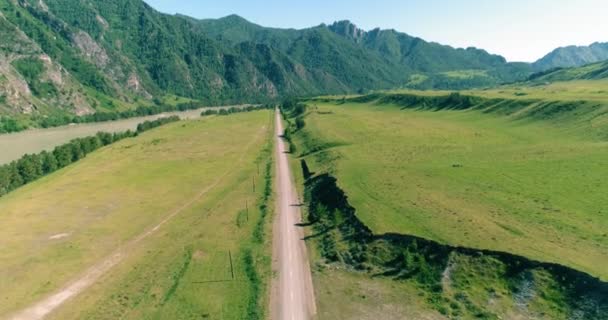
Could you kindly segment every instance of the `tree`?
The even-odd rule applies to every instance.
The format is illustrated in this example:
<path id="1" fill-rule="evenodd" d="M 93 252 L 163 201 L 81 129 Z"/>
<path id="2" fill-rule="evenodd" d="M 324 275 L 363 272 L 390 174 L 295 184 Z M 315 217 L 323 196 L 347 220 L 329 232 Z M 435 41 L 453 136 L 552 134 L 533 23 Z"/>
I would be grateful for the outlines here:
<path id="1" fill-rule="evenodd" d="M 297 103 L 297 99 L 293 98 L 286 98 L 282 103 L 282 107 L 286 110 L 290 110 L 294 108 Z"/>
<path id="2" fill-rule="evenodd" d="M 92 136 L 94 137 L 87 137 L 80 140 L 83 153 L 85 155 L 99 148 L 100 146 L 100 142 L 96 136 Z"/>
<path id="3" fill-rule="evenodd" d="M 44 174 L 49 174 L 57 170 L 58 168 L 58 163 L 53 153 L 48 153 L 50 152 L 43 151 L 41 154 L 41 159 L 43 171 Z"/>
<path id="4" fill-rule="evenodd" d="M 57 147 L 53 152 L 53 154 L 58 164 L 58 168 L 62 168 L 68 166 L 72 161 L 72 155 L 71 150 L 68 145 L 64 145 Z"/>
<path id="5" fill-rule="evenodd" d="M 16 166 L 19 174 L 22 180 L 21 183 L 23 184 L 28 183 L 37 179 L 42 175 L 42 167 L 39 161 L 37 156 L 30 155 L 26 155 L 16 162 Z"/>
<path id="6" fill-rule="evenodd" d="M 303 117 L 298 117 L 298 119 L 297 117 L 295 121 L 296 127 L 296 129 L 299 130 L 303 128 L 304 128 L 305 124 L 305 121 L 301 118 Z"/>
<path id="7" fill-rule="evenodd" d="M 4 195 L 10 191 L 10 176 L 8 166 L 4 165 L 6 166 L 0 166 L 0 196 Z"/>
<path id="8" fill-rule="evenodd" d="M 217 115 L 218 113 L 218 111 L 217 110 L 209 109 L 207 110 L 203 112 L 202 112 L 201 116 Z"/>
<path id="9" fill-rule="evenodd" d="M 137 128 L 137 132 L 142 132 L 148 130 L 150 127 L 151 129 L 151 122 L 149 121 L 145 121 L 145 122 L 138 124 Z"/>
<path id="10" fill-rule="evenodd" d="M 17 166 L 16 162 L 12 162 L 8 167 L 8 173 L 10 182 L 9 186 L 9 190 L 13 190 L 23 185 L 24 183 L 23 179 L 20 174 L 18 169 Z"/>
<path id="11" fill-rule="evenodd" d="M 104 132 L 100 132 L 96 134 L 96 135 L 98 139 L 104 147 L 105 146 L 110 144 L 113 142 L 113 138 L 112 134 Z"/>
<path id="12" fill-rule="evenodd" d="M 298 116 L 304 114 L 306 110 L 306 105 L 301 103 L 297 103 L 295 107 L 293 115 L 296 116 Z"/>
<path id="13" fill-rule="evenodd" d="M 30 157 L 31 160 L 33 164 L 36 176 L 36 179 L 44 175 L 42 160 L 39 154 L 32 154 Z"/>
<path id="14" fill-rule="evenodd" d="M 20 130 L 19 126 L 15 120 L 10 118 L 0 118 L 0 131 L 7 132 L 15 132 Z"/>
<path id="15" fill-rule="evenodd" d="M 75 162 L 85 157 L 85 153 L 82 148 L 81 139 L 74 139 L 69 145 L 71 153 L 72 158 L 72 162 Z"/>

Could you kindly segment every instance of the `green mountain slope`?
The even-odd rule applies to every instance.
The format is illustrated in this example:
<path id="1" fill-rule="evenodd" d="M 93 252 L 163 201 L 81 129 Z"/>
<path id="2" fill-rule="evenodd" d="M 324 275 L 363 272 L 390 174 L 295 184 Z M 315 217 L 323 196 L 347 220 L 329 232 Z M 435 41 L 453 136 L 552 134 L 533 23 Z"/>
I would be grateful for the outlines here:
<path id="1" fill-rule="evenodd" d="M 249 42 L 262 43 L 289 54 L 300 53 L 297 49 L 307 38 L 310 42 L 308 55 L 303 56 L 323 62 L 323 58 L 327 58 L 326 52 L 316 50 L 315 46 L 338 44 L 340 56 L 329 61 L 339 63 L 343 60 L 349 60 L 360 66 L 384 66 L 373 70 L 367 70 L 368 75 L 378 75 L 389 79 L 393 86 L 403 86 L 427 89 L 433 88 L 454 89 L 493 85 L 521 79 L 531 73 L 530 65 L 522 63 L 507 63 L 504 58 L 476 48 L 458 49 L 430 42 L 392 30 L 375 29 L 371 31 L 364 31 L 349 21 L 340 21 L 328 26 L 324 25 L 303 30 L 266 28 L 251 23 L 240 17 L 234 15 L 221 19 L 199 21 L 201 28 L 214 38 L 232 43 Z M 359 70 L 351 67 L 344 70 L 351 72 Z M 301 61 L 302 57 L 297 55 L 293 58 Z"/>
<path id="2" fill-rule="evenodd" d="M 285 96 L 353 92 L 400 87 L 458 89 L 494 85 L 526 78 L 531 72 L 530 65 L 509 63 L 503 58 L 475 48 L 459 49 L 428 42 L 393 30 L 375 30 L 367 32 L 346 21 L 299 30 L 267 28 L 253 24 L 236 15 L 214 20 L 200 20 L 178 15 L 161 14 L 140 0 L 0 0 L 0 34 L 3 40 L 0 49 L 0 114 L 44 116 L 63 113 L 86 114 L 98 111 L 116 111 L 148 104 L 155 98 L 178 96 L 215 103 L 260 102 Z"/>
<path id="3" fill-rule="evenodd" d="M 570 46 L 558 48 L 537 61 L 533 65 L 535 69 L 540 71 L 560 67 L 576 67 L 605 60 L 608 60 L 608 43 L 594 43 L 589 46 Z"/>
<path id="4" fill-rule="evenodd" d="M 571 68 L 557 68 L 534 74 L 529 79 L 530 81 L 538 83 L 547 82 L 567 81 L 578 80 L 599 80 L 608 78 L 608 61 L 604 61 L 597 63 L 589 64 L 581 67 Z"/>

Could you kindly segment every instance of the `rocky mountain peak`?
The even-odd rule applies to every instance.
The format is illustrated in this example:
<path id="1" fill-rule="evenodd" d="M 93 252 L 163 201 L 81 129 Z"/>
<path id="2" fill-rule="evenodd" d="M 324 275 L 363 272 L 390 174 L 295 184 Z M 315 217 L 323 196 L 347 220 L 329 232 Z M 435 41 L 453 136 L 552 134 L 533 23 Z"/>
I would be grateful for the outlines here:
<path id="1" fill-rule="evenodd" d="M 341 20 L 343 21 L 338 21 L 329 26 L 328 28 L 335 33 L 345 37 L 351 38 L 355 40 L 359 40 L 365 36 L 366 31 L 359 28 L 354 24 L 348 20 Z"/>

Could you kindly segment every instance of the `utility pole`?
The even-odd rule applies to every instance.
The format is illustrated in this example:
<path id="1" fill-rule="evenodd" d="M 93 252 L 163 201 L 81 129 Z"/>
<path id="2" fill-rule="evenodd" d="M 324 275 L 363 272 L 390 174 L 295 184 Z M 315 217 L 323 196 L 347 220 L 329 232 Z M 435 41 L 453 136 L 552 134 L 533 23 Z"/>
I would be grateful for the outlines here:
<path id="1" fill-rule="evenodd" d="M 234 273 L 233 264 L 231 256 L 231 252 L 229 249 L 229 259 L 230 263 L 231 275 L 232 280 L 234 280 Z"/>

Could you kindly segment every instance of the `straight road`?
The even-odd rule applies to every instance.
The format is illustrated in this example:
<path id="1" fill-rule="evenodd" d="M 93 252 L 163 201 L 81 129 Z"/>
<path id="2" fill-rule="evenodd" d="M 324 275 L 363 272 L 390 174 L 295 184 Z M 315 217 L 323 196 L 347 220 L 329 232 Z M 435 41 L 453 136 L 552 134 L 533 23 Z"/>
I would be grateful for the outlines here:
<path id="1" fill-rule="evenodd" d="M 272 315 L 275 320 L 304 320 L 311 319 L 316 312 L 314 293 L 310 268 L 306 250 L 303 231 L 301 227 L 297 226 L 301 221 L 300 205 L 290 169 L 286 144 L 282 137 L 283 129 L 280 112 L 276 110 L 277 166 L 276 172 L 277 182 L 277 220 L 274 226 L 274 244 L 275 266 L 278 276 L 274 283 L 272 305 Z"/>

